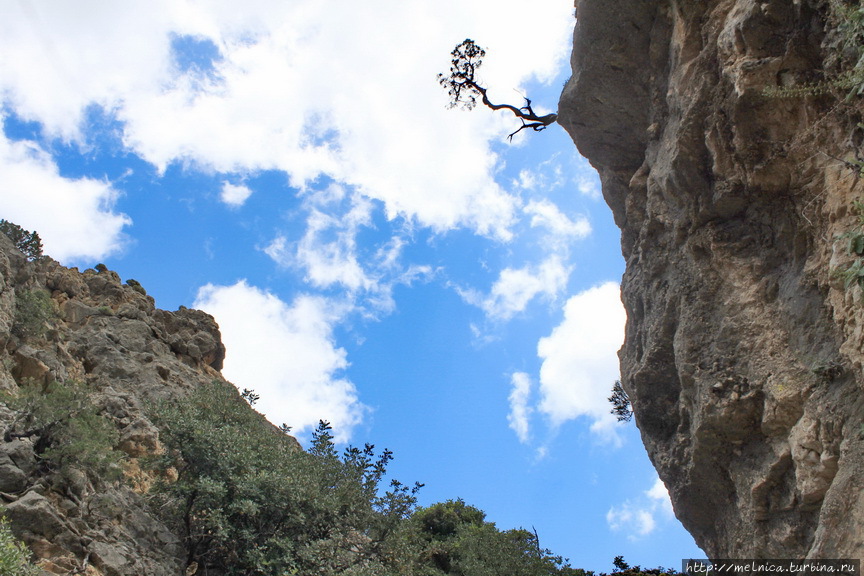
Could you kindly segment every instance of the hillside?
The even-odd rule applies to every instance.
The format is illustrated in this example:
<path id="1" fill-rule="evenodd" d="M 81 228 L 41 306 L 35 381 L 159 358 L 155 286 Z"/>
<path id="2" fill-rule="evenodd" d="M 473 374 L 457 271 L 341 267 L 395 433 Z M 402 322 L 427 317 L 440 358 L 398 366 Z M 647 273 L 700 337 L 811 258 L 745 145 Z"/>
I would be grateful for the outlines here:
<path id="1" fill-rule="evenodd" d="M 677 516 L 711 558 L 864 558 L 864 375 L 864 301 L 859 276 L 862 224 L 860 175 L 862 102 L 850 89 L 860 87 L 861 30 L 852 23 L 858 6 L 826 1 L 740 0 L 667 2 L 580 0 L 572 60 L 573 75 L 560 98 L 559 121 L 600 174 L 605 197 L 622 232 L 622 249 L 627 265 L 621 289 L 629 320 L 621 353 L 622 380 L 648 453 L 670 493 Z"/>

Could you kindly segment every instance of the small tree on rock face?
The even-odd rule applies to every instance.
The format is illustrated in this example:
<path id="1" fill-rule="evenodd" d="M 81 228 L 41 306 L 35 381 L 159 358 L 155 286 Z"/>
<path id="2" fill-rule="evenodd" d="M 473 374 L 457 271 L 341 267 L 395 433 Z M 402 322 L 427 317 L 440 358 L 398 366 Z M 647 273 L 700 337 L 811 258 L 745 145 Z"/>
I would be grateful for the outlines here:
<path id="1" fill-rule="evenodd" d="M 614 414 L 619 422 L 626 422 L 631 420 L 633 413 L 629 397 L 623 387 L 620 381 L 616 381 L 613 386 L 612 390 L 612 394 L 608 399 L 613 406 L 611 413 Z"/>
<path id="2" fill-rule="evenodd" d="M 34 260 L 42 256 L 42 244 L 39 235 L 34 231 L 32 233 L 13 223 L 6 220 L 0 220 L 0 231 L 12 240 L 18 250 L 19 250 L 26 256 L 28 260 Z"/>
<path id="3" fill-rule="evenodd" d="M 482 59 L 486 52 L 471 39 L 466 39 L 451 52 L 452 57 L 450 74 L 446 76 L 442 73 L 438 75 L 439 83 L 448 90 L 451 100 L 449 107 L 455 107 L 459 106 L 469 110 L 474 108 L 478 98 L 486 106 L 493 110 L 508 109 L 521 120 L 522 126 L 508 136 L 512 141 L 512 137 L 523 129 L 530 128 L 538 132 L 557 121 L 557 113 L 539 116 L 532 110 L 530 98 L 525 97 L 526 105 L 520 108 L 507 104 L 494 104 L 487 98 L 487 89 L 480 85 L 475 74 L 482 64 Z"/>

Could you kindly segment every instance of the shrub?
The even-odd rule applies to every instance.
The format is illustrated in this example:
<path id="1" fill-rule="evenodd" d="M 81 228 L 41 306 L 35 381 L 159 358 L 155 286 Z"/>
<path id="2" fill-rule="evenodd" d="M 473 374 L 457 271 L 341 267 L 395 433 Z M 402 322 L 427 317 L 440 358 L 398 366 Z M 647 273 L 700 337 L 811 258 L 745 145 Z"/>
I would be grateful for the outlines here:
<path id="1" fill-rule="evenodd" d="M 436 504 L 417 511 L 411 520 L 419 544 L 415 567 L 412 573 L 421 576 L 440 576 L 445 574 L 463 576 L 584 576 L 584 571 L 571 568 L 566 560 L 541 547 L 537 534 L 523 529 L 498 531 L 494 523 L 487 522 L 483 512 L 459 499 Z"/>
<path id="2" fill-rule="evenodd" d="M 19 541 L 15 537 L 12 533 L 8 521 L 5 517 L 0 516 L 0 573 L 4 576 L 36 576 L 42 572 L 29 561 L 30 553 L 26 547 Z"/>
<path id="3" fill-rule="evenodd" d="M 134 290 L 139 293 L 146 296 L 147 294 L 146 290 L 137 280 L 133 279 L 128 279 L 125 284 Z"/>
<path id="4" fill-rule="evenodd" d="M 48 471 L 59 472 L 62 476 L 72 467 L 81 469 L 95 481 L 119 478 L 121 471 L 119 465 L 123 454 L 112 449 L 117 440 L 117 432 L 113 423 L 99 413 L 98 407 L 94 404 L 85 385 L 75 382 L 65 384 L 54 381 L 44 387 L 33 383 L 22 386 L 16 395 L 6 394 L 0 397 L 0 401 L 15 414 L 15 418 L 4 434 L 5 441 L 25 437 L 34 439 L 34 451 Z"/>
<path id="5" fill-rule="evenodd" d="M 361 449 L 349 448 L 341 458 L 334 449 L 330 425 L 323 421 L 315 432 L 309 453 L 298 448 L 296 442 L 251 409 L 247 401 L 228 383 L 218 382 L 197 389 L 185 402 L 166 402 L 153 407 L 153 418 L 162 431 L 162 440 L 170 450 L 153 464 L 160 469 L 175 468 L 178 472 L 176 480 L 157 483 L 152 503 L 184 538 L 189 562 L 230 576 L 252 574 L 279 576 L 286 574 L 399 574 L 398 564 L 404 553 L 398 533 L 402 521 L 414 508 L 417 485 L 411 490 L 396 482 L 382 496 L 377 493 L 391 455 L 387 450 L 377 456 L 372 445 Z"/>
<path id="6" fill-rule="evenodd" d="M 49 293 L 42 289 L 16 291 L 16 304 L 15 323 L 12 329 L 13 333 L 20 337 L 43 337 L 52 321 L 58 317 L 56 306 Z"/>
<path id="7" fill-rule="evenodd" d="M 858 219 L 856 225 L 850 230 L 838 237 L 847 240 L 846 250 L 849 255 L 855 257 L 855 260 L 845 268 L 839 268 L 832 271 L 832 275 L 843 279 L 845 290 L 856 284 L 864 290 L 864 202 L 860 201 L 853 201 L 852 209 L 857 215 Z"/>

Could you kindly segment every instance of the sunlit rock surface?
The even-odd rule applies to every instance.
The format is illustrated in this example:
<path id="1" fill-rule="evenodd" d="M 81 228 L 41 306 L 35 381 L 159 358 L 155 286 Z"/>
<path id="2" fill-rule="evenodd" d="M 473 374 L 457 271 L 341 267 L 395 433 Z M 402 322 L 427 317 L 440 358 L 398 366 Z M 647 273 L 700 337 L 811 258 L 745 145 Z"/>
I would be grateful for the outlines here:
<path id="1" fill-rule="evenodd" d="M 831 96 L 786 98 L 765 97 L 765 87 L 799 85 L 830 77 L 836 31 L 827 24 L 828 2 L 776 0 L 680 1 L 580 0 L 574 40 L 573 74 L 560 99 L 559 120 L 600 174 L 605 197 L 622 232 L 622 249 L 627 265 L 621 292 L 628 314 L 626 341 L 620 353 L 623 385 L 632 399 L 637 423 L 651 459 L 669 489 L 677 516 L 709 556 L 732 558 L 864 558 L 864 402 L 862 368 L 864 340 L 864 301 L 860 287 L 846 288 L 832 271 L 853 261 L 841 236 L 858 225 L 851 203 L 864 193 L 856 168 L 837 159 L 860 159 L 862 103 Z"/>

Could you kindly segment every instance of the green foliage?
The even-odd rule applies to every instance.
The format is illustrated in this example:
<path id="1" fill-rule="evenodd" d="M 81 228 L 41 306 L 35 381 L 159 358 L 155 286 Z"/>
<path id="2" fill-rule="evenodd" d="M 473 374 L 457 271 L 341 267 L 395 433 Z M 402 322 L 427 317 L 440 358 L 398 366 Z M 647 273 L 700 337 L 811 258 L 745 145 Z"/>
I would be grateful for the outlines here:
<path id="1" fill-rule="evenodd" d="M 678 576 L 683 574 L 671 568 L 658 567 L 651 569 L 643 569 L 640 565 L 631 566 L 624 560 L 623 556 L 616 556 L 613 560 L 613 564 L 614 568 L 612 574 L 614 576 Z M 600 576 L 611 576 L 602 572 Z"/>
<path id="2" fill-rule="evenodd" d="M 36 576 L 42 572 L 29 561 L 30 553 L 22 543 L 16 539 L 11 530 L 8 521 L 5 517 L 0 516 L 0 573 L 4 576 Z"/>
<path id="3" fill-rule="evenodd" d="M 864 7 L 858 1 L 850 4 L 840 0 L 830 0 L 830 23 L 834 25 L 837 33 L 837 40 L 835 46 L 836 59 L 841 61 L 845 60 L 849 62 L 848 69 L 838 80 L 838 87 L 848 90 L 848 98 L 864 95 Z"/>
<path id="4" fill-rule="evenodd" d="M 27 258 L 31 261 L 35 260 L 42 256 L 42 245 L 41 240 L 37 232 L 30 232 L 13 223 L 6 220 L 0 220 L 0 232 L 4 233 Z"/>
<path id="5" fill-rule="evenodd" d="M 829 53 L 825 67 L 841 70 L 823 80 L 795 86 L 769 87 L 764 90 L 765 96 L 782 98 L 795 97 L 818 96 L 837 90 L 845 92 L 847 100 L 864 95 L 864 7 L 857 1 L 849 2 L 845 0 L 828 0 L 828 23 L 829 32 L 826 38 L 826 46 Z"/>
<path id="6" fill-rule="evenodd" d="M 584 575 L 584 571 L 571 568 L 566 560 L 541 547 L 536 534 L 523 529 L 499 531 L 493 523 L 485 521 L 485 513 L 460 499 L 439 503 L 417 511 L 411 520 L 415 538 L 419 544 L 416 565 L 412 573 L 418 576 L 439 576 L 443 574 L 455 576 L 521 576 Z"/>
<path id="7" fill-rule="evenodd" d="M 852 203 L 852 209 L 857 215 L 857 223 L 853 228 L 838 238 L 847 240 L 846 250 L 848 254 L 856 258 L 847 267 L 835 269 L 831 274 L 842 279 L 844 283 L 844 288 L 848 289 L 856 284 L 864 290 L 864 202 L 857 200 Z"/>
<path id="8" fill-rule="evenodd" d="M 58 317 L 57 308 L 49 293 L 42 289 L 16 291 L 16 304 L 15 323 L 12 329 L 13 333 L 20 337 L 43 337 L 52 321 Z"/>
<path id="9" fill-rule="evenodd" d="M 372 444 L 336 451 L 332 426 L 322 420 L 313 434 L 309 451 L 302 451 L 286 433 L 288 427 L 275 428 L 249 406 L 258 398 L 250 389 L 239 393 L 229 383 L 215 382 L 197 389 L 184 401 L 165 402 L 153 407 L 152 417 L 168 450 L 152 462 L 154 470 L 177 470 L 157 483 L 151 496 L 152 504 L 185 540 L 188 565 L 197 564 L 199 573 L 217 573 L 229 576 L 343 575 L 354 576 L 594 576 L 591 572 L 571 568 L 566 560 L 541 547 L 537 534 L 523 529 L 498 531 L 481 510 L 455 499 L 417 510 L 417 492 L 423 485 L 406 486 L 395 480 L 383 488 L 387 468 L 394 455 L 388 450 L 377 452 Z"/>
<path id="10" fill-rule="evenodd" d="M 308 454 L 298 448 L 294 440 L 264 420 L 230 384 L 216 382 L 195 391 L 187 401 L 162 404 L 154 408 L 154 418 L 162 430 L 162 439 L 170 449 L 156 464 L 161 470 L 172 466 L 178 471 L 177 480 L 159 482 L 152 502 L 185 538 L 189 564 L 216 568 L 226 575 L 343 574 L 369 575 L 398 573 L 397 567 L 406 553 L 398 536 L 402 522 L 416 506 L 415 491 L 396 482 L 381 496 L 378 489 L 392 455 L 387 451 L 377 456 L 372 445 L 361 449 L 349 448 L 341 458 L 334 449 L 330 425 L 321 421 Z"/>
<path id="11" fill-rule="evenodd" d="M 121 476 L 120 462 L 123 454 L 113 449 L 117 441 L 116 427 L 105 417 L 100 414 L 85 385 L 77 383 L 63 384 L 55 381 L 45 386 L 32 383 L 21 387 L 17 395 L 7 394 L 0 396 L 0 402 L 15 414 L 15 418 L 4 434 L 5 441 L 26 437 L 34 440 L 34 451 L 48 470 L 64 473 L 73 467 L 83 470 L 94 480 L 115 479 Z"/>
<path id="12" fill-rule="evenodd" d="M 147 293 L 143 286 L 140 283 L 140 282 L 134 279 L 128 279 L 125 284 L 134 290 L 139 293 L 146 296 Z"/>
<path id="13" fill-rule="evenodd" d="M 615 381 L 612 390 L 612 394 L 608 399 L 613 406 L 611 413 L 616 415 L 618 422 L 622 421 L 626 422 L 631 420 L 633 413 L 629 397 L 623 387 L 620 381 Z"/>

